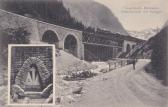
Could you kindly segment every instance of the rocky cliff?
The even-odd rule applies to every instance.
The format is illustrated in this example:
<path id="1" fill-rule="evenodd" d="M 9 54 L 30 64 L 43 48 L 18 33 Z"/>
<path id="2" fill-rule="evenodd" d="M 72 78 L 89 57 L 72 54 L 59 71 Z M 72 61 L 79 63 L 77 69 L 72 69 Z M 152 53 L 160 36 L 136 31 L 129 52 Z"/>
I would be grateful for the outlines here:
<path id="1" fill-rule="evenodd" d="M 98 3 L 93 0 L 63 0 L 64 6 L 68 9 L 69 9 L 71 15 L 77 19 L 77 20 L 82 21 L 83 24 L 87 26 L 97 27 L 102 29 L 109 30 L 116 33 L 117 32 L 121 34 L 128 34 L 126 30 L 123 27 L 116 16 L 113 14 L 111 10 L 102 4 Z"/>

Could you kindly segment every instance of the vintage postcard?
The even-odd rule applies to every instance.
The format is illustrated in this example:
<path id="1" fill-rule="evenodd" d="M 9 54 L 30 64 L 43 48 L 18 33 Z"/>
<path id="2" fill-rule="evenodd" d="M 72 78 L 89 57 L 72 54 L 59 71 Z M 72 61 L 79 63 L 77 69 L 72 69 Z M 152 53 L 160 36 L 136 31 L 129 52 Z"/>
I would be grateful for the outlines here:
<path id="1" fill-rule="evenodd" d="M 0 0 L 0 107 L 16 106 L 37 107 L 35 106 L 46 107 L 50 106 L 57 107 L 168 107 L 168 0 Z"/>

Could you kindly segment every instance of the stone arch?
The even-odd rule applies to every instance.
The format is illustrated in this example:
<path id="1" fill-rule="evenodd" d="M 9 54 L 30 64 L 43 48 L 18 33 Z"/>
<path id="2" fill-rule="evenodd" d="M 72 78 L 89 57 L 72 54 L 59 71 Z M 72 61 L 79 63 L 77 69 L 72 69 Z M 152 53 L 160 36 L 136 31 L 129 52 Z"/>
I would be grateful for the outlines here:
<path id="1" fill-rule="evenodd" d="M 129 43 L 128 45 L 127 43 L 126 50 L 127 53 L 131 51 L 131 47 Z"/>
<path id="2" fill-rule="evenodd" d="M 26 90 L 25 88 L 25 84 L 28 73 L 30 69 L 30 67 L 32 64 L 36 64 L 39 74 L 39 75 L 41 79 L 41 86 L 42 90 L 47 87 L 50 83 L 52 83 L 51 79 L 52 75 L 50 71 L 48 71 L 42 60 L 36 57 L 29 57 L 23 64 L 17 75 L 15 79 L 15 84 L 20 86 L 22 89 Z"/>
<path id="3" fill-rule="evenodd" d="M 74 35 L 70 34 L 66 36 L 64 40 L 64 50 L 69 52 L 75 56 L 77 56 L 78 50 L 78 41 L 76 37 Z"/>
<path id="4" fill-rule="evenodd" d="M 55 32 L 51 30 L 47 30 L 47 32 L 46 30 L 42 36 L 42 41 L 45 42 L 49 43 L 50 44 L 55 44 L 57 49 L 59 46 L 59 40 L 58 36 Z"/>

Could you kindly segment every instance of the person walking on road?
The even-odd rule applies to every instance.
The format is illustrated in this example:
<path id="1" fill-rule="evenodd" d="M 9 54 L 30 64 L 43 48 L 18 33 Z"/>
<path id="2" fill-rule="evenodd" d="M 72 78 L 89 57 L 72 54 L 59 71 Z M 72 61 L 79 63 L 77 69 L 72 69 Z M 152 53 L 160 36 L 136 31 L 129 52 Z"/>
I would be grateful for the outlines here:
<path id="1" fill-rule="evenodd" d="M 137 68 L 135 68 L 137 60 L 138 59 L 133 59 L 132 63 L 133 65 L 133 69 L 135 70 Z"/>

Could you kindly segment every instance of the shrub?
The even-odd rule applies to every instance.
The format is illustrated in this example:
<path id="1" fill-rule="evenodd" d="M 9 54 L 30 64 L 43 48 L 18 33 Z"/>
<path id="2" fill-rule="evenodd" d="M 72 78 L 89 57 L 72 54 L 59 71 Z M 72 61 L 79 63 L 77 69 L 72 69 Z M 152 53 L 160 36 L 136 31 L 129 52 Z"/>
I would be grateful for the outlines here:
<path id="1" fill-rule="evenodd" d="M 8 49 L 7 51 L 8 44 L 28 44 L 30 42 L 29 37 L 30 33 L 27 31 L 25 27 L 21 27 L 17 28 L 14 28 L 0 29 L 0 43 L 1 47 L 0 50 L 1 48 L 0 52 L 1 50 L 0 58 L 2 55 L 2 62 L 7 63 L 6 60 L 7 62 Z"/>

